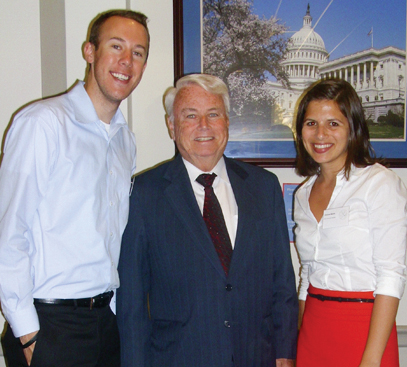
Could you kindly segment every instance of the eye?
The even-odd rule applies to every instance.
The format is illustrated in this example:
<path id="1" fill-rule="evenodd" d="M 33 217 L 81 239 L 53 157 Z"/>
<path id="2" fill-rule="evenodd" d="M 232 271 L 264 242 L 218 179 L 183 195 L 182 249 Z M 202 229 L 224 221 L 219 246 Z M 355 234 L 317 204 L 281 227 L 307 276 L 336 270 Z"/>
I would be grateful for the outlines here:
<path id="1" fill-rule="evenodd" d="M 303 124 L 303 126 L 315 126 L 316 124 L 316 122 L 311 120 L 307 120 L 309 121 L 305 121 Z"/>
<path id="2" fill-rule="evenodd" d="M 190 114 L 185 117 L 189 119 L 193 119 L 197 116 L 194 114 Z"/>
<path id="3" fill-rule="evenodd" d="M 134 50 L 133 55 L 141 58 L 143 57 L 143 54 L 141 52 L 135 51 Z"/>
<path id="4" fill-rule="evenodd" d="M 218 113 L 212 112 L 214 113 L 210 113 L 209 116 L 209 117 L 214 118 L 218 117 L 220 115 Z"/>
<path id="5" fill-rule="evenodd" d="M 120 46 L 115 44 L 111 46 L 113 47 L 113 48 L 117 50 L 120 50 Z"/>
<path id="6" fill-rule="evenodd" d="M 339 123 L 335 121 L 331 121 L 330 125 L 331 123 L 331 126 L 335 127 L 339 126 Z"/>

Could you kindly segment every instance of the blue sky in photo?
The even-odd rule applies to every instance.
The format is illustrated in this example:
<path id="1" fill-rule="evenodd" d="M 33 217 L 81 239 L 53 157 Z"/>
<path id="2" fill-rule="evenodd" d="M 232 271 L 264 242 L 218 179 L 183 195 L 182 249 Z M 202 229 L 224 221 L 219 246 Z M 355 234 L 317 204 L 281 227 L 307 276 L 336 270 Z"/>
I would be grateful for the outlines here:
<path id="1" fill-rule="evenodd" d="M 292 36 L 296 31 L 300 30 L 303 24 L 303 19 L 309 2 L 313 27 L 320 18 L 315 30 L 323 39 L 331 60 L 366 49 L 371 48 L 371 36 L 367 35 L 373 26 L 373 48 L 380 48 L 394 46 L 406 50 L 406 0 L 316 0 L 312 1 L 304 0 L 253 0 L 253 13 L 268 18 L 277 13 L 277 18 L 289 28 L 288 37 Z"/>

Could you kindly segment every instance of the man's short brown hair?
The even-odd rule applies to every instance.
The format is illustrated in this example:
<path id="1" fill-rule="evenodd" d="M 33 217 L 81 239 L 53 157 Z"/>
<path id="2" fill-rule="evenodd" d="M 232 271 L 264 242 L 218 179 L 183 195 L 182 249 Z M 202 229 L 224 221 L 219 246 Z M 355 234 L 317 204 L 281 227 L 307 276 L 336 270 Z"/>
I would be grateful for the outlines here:
<path id="1" fill-rule="evenodd" d="M 148 31 L 147 22 L 148 18 L 142 13 L 130 10 L 115 9 L 117 10 L 110 10 L 99 14 L 95 19 L 91 25 L 89 36 L 89 42 L 93 44 L 96 50 L 98 49 L 99 43 L 100 30 L 104 23 L 111 17 L 116 16 L 131 19 L 137 22 L 142 25 L 145 29 L 147 33 L 148 41 L 147 50 L 147 54 L 146 61 L 149 53 L 150 38 L 149 29 Z"/>

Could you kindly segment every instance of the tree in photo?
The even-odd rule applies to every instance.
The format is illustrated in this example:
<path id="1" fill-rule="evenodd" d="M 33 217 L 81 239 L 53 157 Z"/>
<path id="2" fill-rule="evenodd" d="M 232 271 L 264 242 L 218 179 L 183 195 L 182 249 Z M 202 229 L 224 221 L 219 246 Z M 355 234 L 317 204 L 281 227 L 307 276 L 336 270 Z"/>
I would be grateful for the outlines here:
<path id="1" fill-rule="evenodd" d="M 252 120 L 256 116 L 261 119 L 270 119 L 273 102 L 273 97 L 267 82 L 271 79 L 281 82 L 283 86 L 288 87 L 288 76 L 280 65 L 286 51 L 287 41 L 283 35 L 287 28 L 284 24 L 280 24 L 274 16 L 269 19 L 261 18 L 252 12 L 253 4 L 251 0 L 204 0 L 203 7 L 203 44 L 204 50 L 203 55 L 204 72 L 219 76 L 229 86 L 231 97 L 231 116 L 241 116 L 250 115 Z"/>

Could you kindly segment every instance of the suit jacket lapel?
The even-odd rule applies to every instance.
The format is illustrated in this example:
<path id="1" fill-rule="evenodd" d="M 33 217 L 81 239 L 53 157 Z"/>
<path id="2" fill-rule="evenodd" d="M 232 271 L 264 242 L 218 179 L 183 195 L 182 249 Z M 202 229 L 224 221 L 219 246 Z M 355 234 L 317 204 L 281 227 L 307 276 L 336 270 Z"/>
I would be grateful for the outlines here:
<path id="1" fill-rule="evenodd" d="M 170 183 L 165 190 L 164 194 L 168 201 L 173 207 L 176 214 L 180 219 L 183 224 L 186 231 L 194 238 L 194 242 L 200 250 L 209 260 L 222 276 L 225 276 L 223 269 L 200 211 L 191 185 L 187 171 L 180 155 L 179 154 L 168 167 L 168 169 L 164 176 Z"/>
<path id="2" fill-rule="evenodd" d="M 239 267 L 239 262 L 243 261 L 247 247 L 247 243 L 249 240 L 251 235 L 252 227 L 258 218 L 260 218 L 260 214 L 255 204 L 256 201 L 251 189 L 247 183 L 247 179 L 249 175 L 244 169 L 233 161 L 225 157 L 225 159 L 228 175 L 238 207 L 238 225 L 234 249 L 229 274 L 230 277 Z"/>

